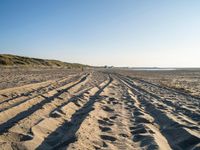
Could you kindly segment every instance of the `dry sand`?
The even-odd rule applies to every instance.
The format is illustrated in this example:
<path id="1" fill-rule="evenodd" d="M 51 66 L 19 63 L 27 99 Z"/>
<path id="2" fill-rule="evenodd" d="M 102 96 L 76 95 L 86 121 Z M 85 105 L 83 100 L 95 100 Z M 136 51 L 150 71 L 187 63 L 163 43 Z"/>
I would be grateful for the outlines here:
<path id="1" fill-rule="evenodd" d="M 0 149 L 5 150 L 16 149 L 36 149 L 41 150 L 56 149 L 54 150 L 63 149 L 85 150 L 89 149 L 122 150 L 138 150 L 142 149 L 153 150 L 157 149 L 166 150 L 172 149 L 181 150 L 196 150 L 200 149 L 200 98 L 160 85 L 141 79 L 135 78 L 133 72 L 129 77 L 121 71 L 99 70 L 73 71 L 57 69 L 53 70 L 21 71 L 15 74 L 16 70 L 1 72 L 0 95 Z M 33 75 L 36 82 L 31 82 Z M 12 81 L 16 81 L 15 85 Z"/>

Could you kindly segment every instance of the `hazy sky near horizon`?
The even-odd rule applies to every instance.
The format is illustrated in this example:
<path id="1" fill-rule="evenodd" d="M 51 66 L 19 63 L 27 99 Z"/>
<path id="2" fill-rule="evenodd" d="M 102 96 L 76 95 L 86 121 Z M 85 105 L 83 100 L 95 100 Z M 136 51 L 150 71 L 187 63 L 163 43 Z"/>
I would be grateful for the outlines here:
<path id="1" fill-rule="evenodd" d="M 105 65 L 143 67 L 200 67 L 200 0 L 16 0 L 0 0 L 0 53 L 6 53 L 26 56 L 43 58 L 58 59 L 69 62 L 75 62 L 93 65 Z"/>

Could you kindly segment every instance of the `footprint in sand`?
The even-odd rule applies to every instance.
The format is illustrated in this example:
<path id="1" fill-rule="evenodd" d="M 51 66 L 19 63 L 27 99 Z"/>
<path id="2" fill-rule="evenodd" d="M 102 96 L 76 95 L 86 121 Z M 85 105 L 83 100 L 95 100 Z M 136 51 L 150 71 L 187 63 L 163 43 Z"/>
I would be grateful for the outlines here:
<path id="1" fill-rule="evenodd" d="M 129 137 L 127 134 L 122 133 L 120 134 L 118 135 L 125 138 Z"/>
<path id="2" fill-rule="evenodd" d="M 113 142 L 117 140 L 115 137 L 107 135 L 100 135 L 101 139 Z"/>
<path id="3" fill-rule="evenodd" d="M 103 106 L 102 110 L 103 109 L 105 111 L 109 112 L 113 112 L 114 110 L 115 109 L 111 109 L 111 108 L 107 106 Z"/>
<path id="4" fill-rule="evenodd" d="M 111 120 L 115 120 L 116 119 L 118 115 L 115 115 L 110 117 Z"/>
<path id="5" fill-rule="evenodd" d="M 112 130 L 110 129 L 112 128 L 108 127 L 99 126 L 99 127 L 102 132 L 107 132 Z"/>
<path id="6" fill-rule="evenodd" d="M 113 126 L 114 125 L 112 121 L 108 120 L 109 121 L 105 120 L 98 120 L 98 123 L 105 126 Z"/>

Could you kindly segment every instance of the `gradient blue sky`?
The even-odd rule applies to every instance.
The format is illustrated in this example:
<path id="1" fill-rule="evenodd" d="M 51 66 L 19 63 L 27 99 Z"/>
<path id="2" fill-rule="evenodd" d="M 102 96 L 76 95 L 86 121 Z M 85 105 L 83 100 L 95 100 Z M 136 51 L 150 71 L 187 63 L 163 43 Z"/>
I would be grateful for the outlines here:
<path id="1" fill-rule="evenodd" d="M 94 65 L 134 66 L 163 67 L 200 67 L 200 0 L 0 0 L 0 53 L 5 53 L 21 55 L 33 57 L 57 59 L 70 62 L 76 62 Z"/>

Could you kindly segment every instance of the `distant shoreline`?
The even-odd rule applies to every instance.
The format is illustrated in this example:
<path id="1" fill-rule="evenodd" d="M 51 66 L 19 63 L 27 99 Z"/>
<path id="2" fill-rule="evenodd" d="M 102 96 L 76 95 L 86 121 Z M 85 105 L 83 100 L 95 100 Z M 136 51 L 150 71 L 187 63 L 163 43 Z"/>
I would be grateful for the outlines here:
<path id="1" fill-rule="evenodd" d="M 131 68 L 131 70 L 134 70 L 141 71 L 139 70 L 144 71 L 167 71 L 178 70 L 175 68 Z"/>
<path id="2" fill-rule="evenodd" d="M 193 68 L 195 67 L 191 68 L 193 67 L 189 68 L 190 67 L 182 68 L 165 68 L 151 67 L 126 67 L 128 68 L 124 67 L 125 68 L 122 67 L 121 69 L 131 70 L 136 71 L 181 71 L 182 70 L 187 71 L 188 69 L 188 71 L 192 70 L 190 71 L 197 70 L 198 70 L 199 72 L 200 68 Z"/>

